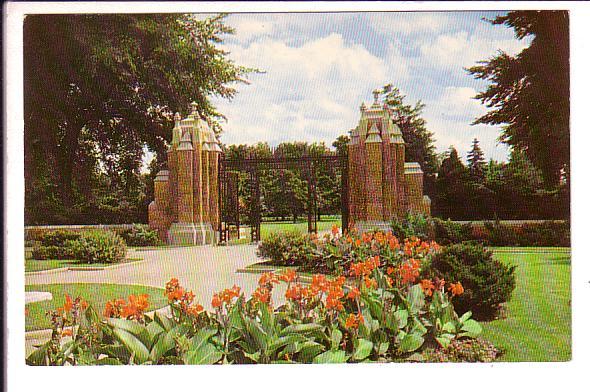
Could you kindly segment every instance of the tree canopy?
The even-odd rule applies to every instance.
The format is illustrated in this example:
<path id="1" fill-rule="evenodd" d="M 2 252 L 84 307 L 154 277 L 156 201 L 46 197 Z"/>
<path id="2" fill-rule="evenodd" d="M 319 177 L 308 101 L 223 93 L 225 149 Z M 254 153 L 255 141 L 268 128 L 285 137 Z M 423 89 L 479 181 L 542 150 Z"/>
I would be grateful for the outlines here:
<path id="1" fill-rule="evenodd" d="M 219 133 L 218 119 L 222 116 L 210 102 L 211 95 L 231 99 L 236 93 L 235 82 L 245 82 L 245 76 L 252 70 L 234 64 L 218 46 L 224 34 L 232 33 L 232 29 L 225 25 L 222 15 L 200 21 L 191 15 L 165 14 L 144 15 L 138 14 L 87 15 L 31 15 L 26 17 L 24 25 L 24 101 L 26 204 L 25 220 L 28 224 L 49 221 L 60 223 L 76 223 L 85 210 L 97 215 L 96 208 L 101 208 L 97 188 L 110 189 L 110 196 L 125 204 L 124 199 L 138 197 L 139 169 L 146 146 L 162 158 L 172 125 L 173 112 L 187 110 L 190 102 L 196 102 L 199 114 Z"/>
<path id="2" fill-rule="evenodd" d="M 531 45 L 513 57 L 502 51 L 468 70 L 475 78 L 490 81 L 489 87 L 475 96 L 491 109 L 486 114 L 475 120 L 475 124 L 503 125 L 503 130 L 500 139 L 514 149 L 523 151 L 531 162 L 541 170 L 547 188 L 556 188 L 563 177 L 566 181 L 569 177 L 569 19 L 568 11 L 514 11 L 489 21 L 495 25 L 503 25 L 513 28 L 517 39 L 532 37 Z"/>

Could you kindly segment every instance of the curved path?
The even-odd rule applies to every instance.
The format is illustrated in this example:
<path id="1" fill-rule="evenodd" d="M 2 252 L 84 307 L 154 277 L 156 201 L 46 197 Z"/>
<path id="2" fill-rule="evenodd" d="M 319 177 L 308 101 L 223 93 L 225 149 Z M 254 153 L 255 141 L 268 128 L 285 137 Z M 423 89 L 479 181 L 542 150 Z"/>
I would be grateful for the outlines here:
<path id="1" fill-rule="evenodd" d="M 256 245 L 237 245 L 235 246 L 205 246 L 165 248 L 150 250 L 129 250 L 128 257 L 143 258 L 142 262 L 110 269 L 90 271 L 62 271 L 54 273 L 34 273 L 26 275 L 26 284 L 81 283 L 108 283 L 144 285 L 164 288 L 167 281 L 174 277 L 178 278 L 181 285 L 195 293 L 195 301 L 210 309 L 210 303 L 213 293 L 220 291 L 236 284 L 241 287 L 243 292 L 248 296 L 256 289 L 259 275 L 251 273 L 236 273 L 240 269 L 260 261 L 256 254 Z M 282 297 L 281 287 L 277 287 L 273 296 L 275 303 Z"/>
<path id="2" fill-rule="evenodd" d="M 181 285 L 195 294 L 195 302 L 202 304 L 207 310 L 212 310 L 211 303 L 212 295 L 235 284 L 239 286 L 248 298 L 257 287 L 260 273 L 237 273 L 238 270 L 261 260 L 256 255 L 256 245 L 237 245 L 233 246 L 205 246 L 165 248 L 150 250 L 128 250 L 128 257 L 143 258 L 142 262 L 118 266 L 116 268 L 91 271 L 62 271 L 50 273 L 26 273 L 26 284 L 83 283 L 108 283 L 140 285 L 164 288 L 167 281 L 174 277 L 178 278 Z M 31 353 L 34 345 L 41 344 L 49 339 L 51 330 L 26 332 L 26 356 Z M 284 303 L 285 284 L 280 284 L 273 291 L 273 304 L 278 305 Z"/>

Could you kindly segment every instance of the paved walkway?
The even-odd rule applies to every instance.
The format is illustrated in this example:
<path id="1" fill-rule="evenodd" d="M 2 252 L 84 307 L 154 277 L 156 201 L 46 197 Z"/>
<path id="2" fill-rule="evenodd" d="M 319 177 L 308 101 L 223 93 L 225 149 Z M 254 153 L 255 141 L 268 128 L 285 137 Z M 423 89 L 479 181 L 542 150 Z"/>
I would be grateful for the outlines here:
<path id="1" fill-rule="evenodd" d="M 176 277 L 184 287 L 193 291 L 198 302 L 208 308 L 213 293 L 236 284 L 248 295 L 256 289 L 259 274 L 245 273 L 237 273 L 236 271 L 261 260 L 256 255 L 256 245 L 236 245 L 234 246 L 203 246 L 168 248 L 152 250 L 128 251 L 128 257 L 135 258 L 142 258 L 143 262 L 111 269 L 92 271 L 63 271 L 55 273 L 41 274 L 26 274 L 26 284 L 79 283 L 105 283 L 134 284 L 152 286 L 164 288 L 167 281 L 171 278 Z"/>
<path id="2" fill-rule="evenodd" d="M 117 268 L 93 271 L 62 271 L 54 273 L 35 273 L 26 275 L 26 284 L 81 283 L 111 283 L 144 285 L 164 288 L 167 281 L 174 277 L 178 278 L 181 285 L 195 293 L 195 301 L 201 304 L 207 309 L 211 310 L 211 298 L 214 293 L 237 284 L 248 298 L 256 288 L 260 274 L 246 273 L 240 273 L 236 271 L 261 260 L 256 255 L 256 245 L 236 245 L 234 246 L 204 246 L 169 248 L 135 251 L 131 249 L 128 253 L 128 257 L 144 259 L 139 263 L 132 263 L 128 266 L 121 266 Z M 27 333 L 27 355 L 34 344 L 44 340 L 46 333 Z M 273 292 L 273 301 L 275 305 L 283 303 L 285 287 L 280 284 Z"/>

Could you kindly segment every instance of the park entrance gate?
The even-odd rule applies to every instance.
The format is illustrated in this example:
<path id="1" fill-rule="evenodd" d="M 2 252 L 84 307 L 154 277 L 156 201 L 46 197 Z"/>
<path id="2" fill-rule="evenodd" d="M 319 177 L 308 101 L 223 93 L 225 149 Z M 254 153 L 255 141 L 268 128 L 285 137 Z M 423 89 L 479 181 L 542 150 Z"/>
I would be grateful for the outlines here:
<path id="1" fill-rule="evenodd" d="M 337 198 L 342 219 L 342 227 L 348 227 L 349 214 L 348 199 L 348 155 L 335 153 L 315 155 L 307 152 L 299 157 L 284 157 L 274 151 L 268 156 L 262 157 L 251 154 L 245 157 L 233 158 L 221 157 L 219 168 L 219 205 L 220 217 L 218 230 L 221 244 L 240 236 L 240 226 L 250 226 L 250 241 L 259 242 L 261 238 L 260 228 L 263 217 L 268 211 L 268 190 L 264 188 L 270 181 L 279 186 L 284 194 L 298 194 L 297 200 L 303 213 L 307 216 L 307 229 L 309 233 L 318 233 L 317 223 L 323 201 L 318 191 L 318 181 L 327 180 L 332 181 L 332 199 Z"/>

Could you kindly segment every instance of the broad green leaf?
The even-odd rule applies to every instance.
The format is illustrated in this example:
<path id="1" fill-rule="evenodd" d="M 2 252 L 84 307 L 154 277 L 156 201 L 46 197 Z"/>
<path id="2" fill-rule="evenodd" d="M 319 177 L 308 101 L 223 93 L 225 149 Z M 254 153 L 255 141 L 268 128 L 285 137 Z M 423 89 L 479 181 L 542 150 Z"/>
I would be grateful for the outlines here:
<path id="1" fill-rule="evenodd" d="M 315 357 L 324 350 L 324 346 L 315 342 L 309 341 L 302 344 L 299 350 L 299 362 L 306 363 L 312 363 Z"/>
<path id="2" fill-rule="evenodd" d="M 26 364 L 36 366 L 42 366 L 46 365 L 46 358 L 47 350 L 49 346 L 50 342 L 48 342 L 40 346 L 34 351 L 26 358 Z"/>
<path id="3" fill-rule="evenodd" d="M 194 365 L 209 364 L 213 364 L 219 361 L 224 355 L 211 344 L 207 343 L 196 350 L 190 350 L 186 352 L 183 358 L 186 364 Z"/>
<path id="4" fill-rule="evenodd" d="M 155 336 L 161 333 L 165 333 L 166 331 L 156 322 L 152 322 L 147 325 L 146 328 L 149 334 L 152 339 L 153 342 L 154 340 Z"/>
<path id="5" fill-rule="evenodd" d="M 123 363 L 117 359 L 115 358 L 101 358 L 103 359 L 96 360 L 94 364 L 97 365 L 122 365 Z"/>
<path id="6" fill-rule="evenodd" d="M 390 343 L 388 342 L 383 342 L 378 344 L 377 349 L 378 354 L 381 355 L 385 354 L 389 348 Z"/>
<path id="7" fill-rule="evenodd" d="M 452 321 L 448 321 L 443 325 L 442 330 L 443 331 L 451 333 L 456 333 L 456 329 L 455 325 Z"/>
<path id="8" fill-rule="evenodd" d="M 364 339 L 359 339 L 357 342 L 356 349 L 352 357 L 355 360 L 359 361 L 363 360 L 369 356 L 370 355 L 373 348 L 373 344 L 371 341 Z"/>
<path id="9" fill-rule="evenodd" d="M 149 359 L 149 351 L 147 347 L 143 344 L 141 340 L 134 335 L 128 331 L 123 329 L 118 328 L 114 328 L 113 333 L 116 337 L 127 349 L 131 353 L 134 358 L 135 362 L 139 364 L 145 362 Z"/>
<path id="10" fill-rule="evenodd" d="M 217 333 L 217 329 L 208 327 L 205 327 L 198 331 L 195 335 L 191 340 L 191 344 L 189 350 L 193 351 L 197 351 L 204 345 L 208 344 L 208 340 Z"/>
<path id="11" fill-rule="evenodd" d="M 331 337 L 331 348 L 334 349 L 338 348 L 342 339 L 343 335 L 341 331 L 337 328 L 335 328 L 332 330 Z"/>
<path id="12" fill-rule="evenodd" d="M 407 325 L 408 317 L 408 311 L 405 309 L 400 309 L 396 311 L 393 314 L 397 323 L 397 328 L 401 329 L 406 327 L 405 326 Z"/>
<path id="13" fill-rule="evenodd" d="M 299 333 L 303 334 L 321 330 L 324 328 L 323 326 L 318 324 L 312 323 L 305 324 L 293 324 L 286 327 L 281 331 L 281 335 Z"/>
<path id="14" fill-rule="evenodd" d="M 132 334 L 142 342 L 144 346 L 149 347 L 151 343 L 151 339 L 150 335 L 145 326 L 142 325 L 135 321 L 130 320 L 111 318 L 106 319 L 108 325 L 115 329 L 123 330 Z"/>
<path id="15" fill-rule="evenodd" d="M 174 327 L 174 322 L 166 316 L 165 315 L 161 315 L 157 312 L 155 312 L 154 315 L 154 321 L 161 327 L 166 331 L 168 331 Z"/>
<path id="16" fill-rule="evenodd" d="M 414 333 L 410 333 L 405 336 L 401 341 L 399 349 L 403 352 L 411 352 L 416 350 L 421 347 L 424 341 L 423 337 L 419 335 Z"/>
<path id="17" fill-rule="evenodd" d="M 261 354 L 261 353 L 262 352 L 258 351 L 252 354 L 251 354 L 247 352 L 243 352 L 244 356 L 250 359 L 256 363 L 259 361 Z"/>
<path id="18" fill-rule="evenodd" d="M 348 358 L 345 351 L 340 350 L 336 351 L 327 351 L 319 355 L 314 358 L 313 363 L 318 364 L 341 363 L 345 363 Z"/>
<path id="19" fill-rule="evenodd" d="M 446 348 L 450 343 L 454 337 L 454 335 L 450 334 L 443 334 L 435 338 L 440 345 L 444 348 Z"/>
<path id="20" fill-rule="evenodd" d="M 482 332 L 482 328 L 478 322 L 472 319 L 468 319 L 470 320 L 465 321 L 461 327 L 461 331 L 465 331 L 459 334 L 460 337 L 465 336 L 473 338 L 477 337 Z"/>
<path id="21" fill-rule="evenodd" d="M 417 284 L 410 287 L 408 291 L 407 299 L 410 306 L 410 311 L 414 314 L 418 312 L 423 308 L 425 300 L 423 291 L 420 285 Z"/>
<path id="22" fill-rule="evenodd" d="M 472 312 L 470 311 L 469 311 L 465 313 L 459 318 L 459 322 L 461 323 L 465 323 L 472 315 Z"/>

